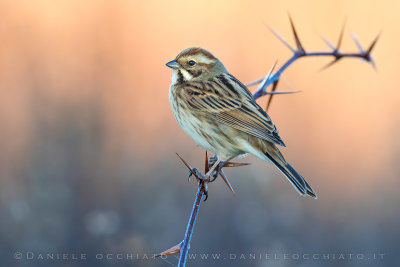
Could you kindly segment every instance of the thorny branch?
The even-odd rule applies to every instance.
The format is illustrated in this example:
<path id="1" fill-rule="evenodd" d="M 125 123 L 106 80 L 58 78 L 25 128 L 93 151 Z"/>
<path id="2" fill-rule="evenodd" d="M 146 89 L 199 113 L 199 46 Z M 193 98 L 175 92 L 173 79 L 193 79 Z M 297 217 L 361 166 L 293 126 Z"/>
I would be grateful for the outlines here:
<path id="1" fill-rule="evenodd" d="M 203 196 L 205 196 L 204 201 L 208 199 L 208 193 L 207 184 L 201 178 L 197 176 L 197 172 L 177 153 L 177 155 L 184 164 L 188 169 L 190 173 L 190 175 L 194 175 L 198 183 L 198 188 L 192 210 L 191 215 L 187 227 L 184 239 L 183 241 L 167 250 L 155 256 L 161 256 L 172 255 L 170 254 L 180 253 L 179 263 L 178 266 L 181 267 L 185 266 L 186 262 L 187 254 L 189 250 L 190 246 L 190 242 L 192 235 L 195 223 Z M 248 163 L 244 163 L 226 162 L 224 167 L 236 167 L 248 165 Z M 222 170 L 219 173 L 230 190 L 234 193 L 228 179 Z M 210 161 L 206 150 L 205 157 L 205 173 L 209 172 L 210 166 Z"/>
<path id="2" fill-rule="evenodd" d="M 289 16 L 291 26 L 294 38 L 296 44 L 296 48 L 293 48 L 284 38 L 271 28 L 268 27 L 271 32 L 290 49 L 293 53 L 292 57 L 287 60 L 276 72 L 273 72 L 273 67 L 267 76 L 253 81 L 247 84 L 248 87 L 256 84 L 260 84 L 253 96 L 255 100 L 265 95 L 270 95 L 266 106 L 266 111 L 270 106 L 273 96 L 276 92 L 277 86 L 282 73 L 293 63 L 297 60 L 304 57 L 327 56 L 333 57 L 333 60 L 321 69 L 326 69 L 344 58 L 360 58 L 370 63 L 375 70 L 375 63 L 371 55 L 372 50 L 375 46 L 380 34 L 376 36 L 366 51 L 358 40 L 355 34 L 351 35 L 360 52 L 347 53 L 339 51 L 342 42 L 345 26 L 344 22 L 341 30 L 338 41 L 336 46 L 323 37 L 322 38 L 327 45 L 331 48 L 331 51 L 310 52 L 306 51 L 299 38 L 295 27 L 291 17 Z M 268 86 L 272 84 L 271 90 L 267 91 Z M 294 93 L 292 92 L 282 92 L 285 93 Z"/>
<path id="3" fill-rule="evenodd" d="M 322 38 L 327 45 L 331 48 L 331 51 L 313 52 L 307 52 L 301 42 L 296 31 L 292 18 L 289 16 L 291 26 L 297 48 L 293 48 L 284 38 L 271 28 L 269 26 L 270 31 L 290 49 L 293 53 L 292 57 L 287 60 L 278 70 L 274 72 L 277 63 L 276 62 L 265 77 L 253 81 L 247 84 L 249 86 L 260 84 L 253 96 L 255 100 L 265 95 L 270 95 L 267 102 L 266 111 L 270 106 L 274 94 L 283 94 L 296 93 L 296 91 L 276 91 L 281 75 L 289 66 L 297 60 L 304 57 L 323 56 L 330 56 L 334 59 L 321 69 L 326 69 L 344 58 L 360 58 L 371 64 L 375 70 L 375 63 L 370 54 L 375 46 L 380 34 L 376 36 L 366 51 L 358 40 L 355 34 L 351 34 L 353 39 L 359 50 L 359 53 L 345 53 L 340 51 L 340 47 L 342 42 L 345 26 L 344 22 L 341 30 L 338 41 L 336 46 L 331 43 L 326 39 Z M 207 184 L 197 176 L 193 168 L 178 154 L 177 154 L 180 159 L 194 176 L 198 182 L 198 188 L 191 214 L 183 241 L 167 250 L 155 256 L 163 256 L 180 253 L 178 267 L 185 267 L 188 252 L 190 247 L 190 241 L 192 236 L 195 223 L 203 196 L 205 196 L 204 201 L 208 198 Z M 219 173 L 230 190 L 234 193 L 228 179 L 222 170 Z M 247 165 L 247 163 L 240 163 L 228 162 L 223 167 L 237 167 Z M 211 162 L 206 151 L 205 164 L 205 173 L 208 173 Z M 268 86 L 272 84 L 271 90 L 267 91 Z"/>
<path id="4" fill-rule="evenodd" d="M 204 181 L 199 179 L 196 175 L 192 168 L 186 163 L 182 157 L 178 154 L 179 157 L 186 166 L 187 166 L 191 173 L 193 173 L 198 181 L 199 182 L 198 189 L 192 211 L 187 228 L 184 239 L 181 243 L 181 250 L 178 267 L 185 266 L 187 255 L 187 254 L 190 248 L 190 242 L 193 231 L 194 226 L 197 216 L 199 208 L 200 208 L 201 200 L 206 189 Z M 205 173 L 207 173 L 209 169 L 209 161 L 208 156 L 206 151 L 205 164 Z M 207 199 L 207 194 L 206 197 Z"/>

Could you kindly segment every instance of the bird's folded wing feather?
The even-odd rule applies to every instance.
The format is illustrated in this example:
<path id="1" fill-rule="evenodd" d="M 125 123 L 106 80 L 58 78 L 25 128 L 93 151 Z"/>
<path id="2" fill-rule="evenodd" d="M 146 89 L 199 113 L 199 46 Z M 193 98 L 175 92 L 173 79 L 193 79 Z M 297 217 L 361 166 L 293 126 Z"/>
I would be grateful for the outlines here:
<path id="1" fill-rule="evenodd" d="M 200 111 L 211 114 L 216 117 L 218 121 L 236 129 L 270 142 L 283 146 L 285 146 L 279 135 L 278 131 L 268 115 L 256 102 L 246 87 L 233 81 L 227 76 L 222 83 L 218 81 L 210 81 L 205 83 L 188 85 L 185 89 L 189 106 Z M 227 86 L 227 82 L 230 84 Z"/>

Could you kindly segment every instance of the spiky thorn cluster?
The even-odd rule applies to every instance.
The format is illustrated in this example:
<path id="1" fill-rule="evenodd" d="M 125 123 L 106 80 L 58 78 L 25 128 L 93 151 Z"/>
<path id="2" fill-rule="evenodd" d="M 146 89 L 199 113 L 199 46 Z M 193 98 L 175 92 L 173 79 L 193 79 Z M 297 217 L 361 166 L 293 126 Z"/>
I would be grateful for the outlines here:
<path id="1" fill-rule="evenodd" d="M 341 30 L 338 41 L 336 46 L 323 37 L 322 38 L 327 45 L 331 48 L 331 51 L 311 52 L 306 51 L 299 38 L 292 19 L 289 14 L 289 18 L 296 46 L 294 49 L 284 38 L 271 28 L 267 26 L 272 33 L 290 49 L 293 53 L 292 57 L 287 60 L 276 72 L 273 72 L 273 67 L 265 77 L 253 81 L 247 84 L 249 86 L 260 84 L 253 96 L 255 100 L 265 95 L 269 95 L 266 107 L 266 111 L 270 107 L 273 95 L 279 93 L 275 91 L 282 73 L 293 63 L 297 60 L 304 57 L 323 56 L 328 56 L 333 57 L 333 60 L 321 69 L 326 69 L 344 58 L 360 58 L 371 64 L 375 70 L 375 63 L 371 55 L 371 53 L 380 35 L 378 34 L 367 49 L 365 50 L 358 40 L 355 34 L 351 34 L 353 39 L 359 50 L 359 53 L 347 53 L 339 51 L 342 43 L 345 25 L 344 22 Z M 293 93 L 295 92 L 278 92 L 282 94 Z M 267 91 L 268 86 L 272 84 L 271 90 Z"/>

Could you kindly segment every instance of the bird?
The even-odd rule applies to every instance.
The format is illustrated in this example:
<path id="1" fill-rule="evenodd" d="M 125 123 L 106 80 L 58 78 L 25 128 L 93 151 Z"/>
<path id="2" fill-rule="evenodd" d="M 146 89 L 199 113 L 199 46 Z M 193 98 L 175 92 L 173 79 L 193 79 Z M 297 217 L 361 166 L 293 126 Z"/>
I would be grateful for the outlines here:
<path id="1" fill-rule="evenodd" d="M 200 146 L 206 150 L 214 152 L 216 159 L 210 170 L 202 178 L 209 182 L 211 174 L 215 174 L 220 171 L 225 163 L 236 157 L 251 154 L 267 162 L 274 164 L 287 178 L 300 195 L 317 198 L 316 193 L 307 182 L 285 159 L 277 146 L 285 146 L 274 123 L 264 109 L 259 106 L 246 86 L 228 72 L 223 63 L 210 52 L 200 47 L 190 47 L 179 53 L 176 57 L 165 65 L 172 69 L 171 83 L 169 89 L 169 98 L 174 117 L 182 129 Z"/>

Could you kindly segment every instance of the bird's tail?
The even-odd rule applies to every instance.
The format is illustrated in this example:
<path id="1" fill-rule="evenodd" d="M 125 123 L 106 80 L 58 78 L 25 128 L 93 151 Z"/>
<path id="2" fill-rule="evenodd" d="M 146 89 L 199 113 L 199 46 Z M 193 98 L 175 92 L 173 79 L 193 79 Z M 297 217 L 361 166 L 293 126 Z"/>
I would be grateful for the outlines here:
<path id="1" fill-rule="evenodd" d="M 272 163 L 278 167 L 281 172 L 285 175 L 295 188 L 301 195 L 308 195 L 316 199 L 317 197 L 316 193 L 302 176 L 286 161 L 276 146 L 273 145 L 268 147 L 267 152 L 264 152 L 264 154 Z"/>

